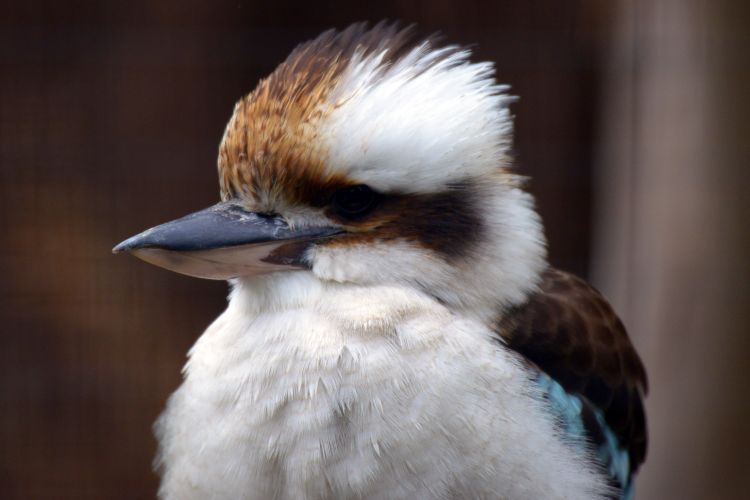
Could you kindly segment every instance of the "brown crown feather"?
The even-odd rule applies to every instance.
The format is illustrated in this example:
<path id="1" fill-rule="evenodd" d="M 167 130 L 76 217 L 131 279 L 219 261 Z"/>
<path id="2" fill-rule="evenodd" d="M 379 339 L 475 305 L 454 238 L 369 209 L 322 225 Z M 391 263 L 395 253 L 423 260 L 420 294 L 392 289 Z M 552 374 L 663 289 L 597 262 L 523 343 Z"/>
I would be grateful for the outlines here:
<path id="1" fill-rule="evenodd" d="M 408 49 L 412 29 L 400 29 L 398 25 L 381 22 L 368 31 L 365 23 L 355 24 L 340 32 L 329 30 L 310 42 L 299 45 L 271 75 L 259 83 L 256 89 L 237 103 L 222 140 L 219 151 L 218 166 L 222 200 L 238 197 L 257 203 L 264 210 L 271 210 L 281 197 L 290 202 L 304 202 L 315 206 L 336 189 L 348 185 L 356 184 L 356 180 L 334 175 L 325 170 L 326 155 L 321 138 L 317 136 L 320 121 L 332 111 L 332 105 L 327 103 L 327 98 L 356 52 L 364 56 L 385 51 L 384 67 L 401 56 Z"/>

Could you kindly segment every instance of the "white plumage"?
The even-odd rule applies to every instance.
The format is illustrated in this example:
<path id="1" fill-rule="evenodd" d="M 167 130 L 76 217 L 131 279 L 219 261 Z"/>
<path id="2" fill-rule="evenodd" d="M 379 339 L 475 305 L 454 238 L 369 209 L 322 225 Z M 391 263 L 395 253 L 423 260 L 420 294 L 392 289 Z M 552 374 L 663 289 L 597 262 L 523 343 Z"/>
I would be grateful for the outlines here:
<path id="1" fill-rule="evenodd" d="M 257 274 L 264 261 L 254 254 L 251 272 L 238 267 L 236 251 L 229 269 L 235 271 L 228 308 L 195 343 L 184 370 L 184 383 L 171 398 L 155 429 L 160 445 L 157 464 L 164 477 L 158 494 L 164 499 L 473 498 L 586 500 L 604 498 L 613 491 L 583 437 L 566 435 L 534 380 L 536 369 L 499 340 L 494 324 L 535 291 L 547 264 L 543 231 L 531 198 L 508 170 L 512 123 L 504 86 L 496 85 L 491 63 L 469 63 L 467 50 L 435 47 L 428 41 L 404 51 L 404 33 L 382 25 L 369 32 L 357 26 L 341 34 L 329 33 L 301 48 L 251 95 L 238 103 L 222 143 L 219 161 L 223 199 L 291 229 L 331 227 L 321 239 L 308 239 L 298 258 L 273 261 L 303 266 L 307 269 Z M 150 233 L 120 246 L 164 267 L 205 277 L 225 277 L 227 266 L 213 276 L 205 269 L 224 257 L 206 246 L 167 245 Z M 365 218 L 336 211 L 323 195 L 299 193 L 301 183 L 322 189 L 334 182 L 368 186 L 381 197 Z M 404 222 L 409 217 L 431 219 L 416 225 Z M 203 258 L 200 273 L 189 266 Z M 434 211 L 430 200 L 442 200 Z"/>
<path id="2" fill-rule="evenodd" d="M 512 122 L 507 104 L 515 99 L 503 93 L 510 87 L 495 83 L 493 65 L 489 63 L 469 63 L 470 52 L 453 46 L 435 50 L 426 42 L 418 45 L 392 65 L 383 65 L 384 52 L 375 52 L 366 57 L 355 54 L 323 105 L 335 108 L 321 123 L 321 137 L 327 146 L 328 154 L 325 164 L 331 170 L 345 174 L 382 191 L 397 189 L 412 192 L 429 192 L 443 189 L 451 183 L 496 173 L 499 167 L 509 164 L 507 156 L 512 137 Z"/>
<path id="3" fill-rule="evenodd" d="M 422 293 L 403 286 L 364 286 L 326 282 L 307 272 L 277 274 L 235 283 L 228 309 L 211 325 L 191 350 L 183 385 L 172 397 L 156 428 L 161 442 L 160 464 L 166 469 L 159 495 L 164 499 L 369 498 L 440 498 L 573 499 L 602 498 L 607 486 L 581 446 L 572 446 L 560 435 L 517 356 L 501 348 L 484 324 L 457 314 Z"/>

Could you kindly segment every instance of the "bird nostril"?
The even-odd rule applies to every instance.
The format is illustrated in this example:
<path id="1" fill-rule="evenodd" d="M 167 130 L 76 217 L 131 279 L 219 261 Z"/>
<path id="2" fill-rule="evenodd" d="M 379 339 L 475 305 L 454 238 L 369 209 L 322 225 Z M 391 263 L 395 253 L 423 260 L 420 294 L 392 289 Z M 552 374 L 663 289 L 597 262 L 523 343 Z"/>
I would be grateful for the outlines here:
<path id="1" fill-rule="evenodd" d="M 280 219 L 281 215 L 275 212 L 256 212 L 258 216 L 264 219 Z"/>
<path id="2" fill-rule="evenodd" d="M 284 217 L 280 214 L 276 212 L 257 212 L 258 217 L 266 221 L 276 227 L 287 227 L 288 225 Z"/>

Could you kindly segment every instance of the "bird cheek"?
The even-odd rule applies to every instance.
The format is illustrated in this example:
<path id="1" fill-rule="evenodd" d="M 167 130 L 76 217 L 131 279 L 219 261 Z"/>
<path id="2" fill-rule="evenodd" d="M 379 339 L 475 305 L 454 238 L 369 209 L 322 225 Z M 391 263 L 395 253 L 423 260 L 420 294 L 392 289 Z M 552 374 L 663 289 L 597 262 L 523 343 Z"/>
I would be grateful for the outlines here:
<path id="1" fill-rule="evenodd" d="M 311 247 L 307 252 L 306 259 L 313 273 L 320 279 L 338 282 L 350 282 L 361 283 L 367 281 L 368 272 L 366 259 L 362 259 L 358 248 L 347 245 L 343 245 L 335 241 L 331 240 L 326 242 L 322 242 Z"/>

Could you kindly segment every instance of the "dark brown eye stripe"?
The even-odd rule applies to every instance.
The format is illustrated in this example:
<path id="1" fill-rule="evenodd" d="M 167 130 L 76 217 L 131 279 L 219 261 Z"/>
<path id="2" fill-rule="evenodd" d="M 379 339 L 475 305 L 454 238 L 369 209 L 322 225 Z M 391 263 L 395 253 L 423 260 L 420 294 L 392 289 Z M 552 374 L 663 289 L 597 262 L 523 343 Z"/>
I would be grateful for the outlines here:
<path id="1" fill-rule="evenodd" d="M 327 245 L 344 245 L 401 239 L 417 243 L 448 258 L 455 258 L 467 255 L 483 239 L 485 229 L 479 211 L 477 200 L 479 195 L 469 183 L 453 186 L 441 192 L 426 194 L 383 195 L 375 209 L 362 220 L 352 221 L 338 215 L 332 210 L 326 211 L 329 217 L 350 229 L 351 234 L 339 236 Z"/>

